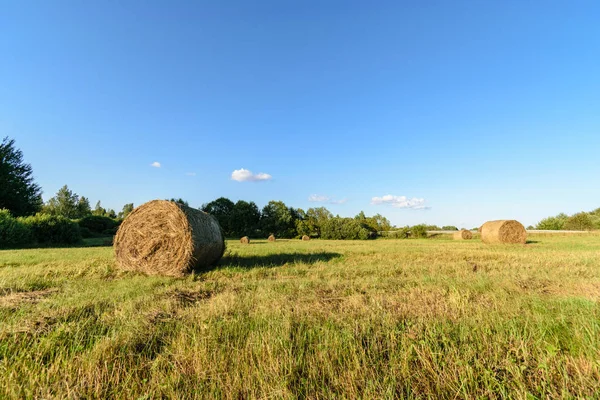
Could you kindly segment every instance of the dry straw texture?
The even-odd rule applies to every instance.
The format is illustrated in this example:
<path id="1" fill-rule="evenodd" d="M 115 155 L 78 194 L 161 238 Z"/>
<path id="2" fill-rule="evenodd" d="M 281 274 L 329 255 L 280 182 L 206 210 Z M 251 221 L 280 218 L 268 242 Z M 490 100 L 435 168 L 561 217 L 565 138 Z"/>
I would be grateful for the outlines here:
<path id="1" fill-rule="evenodd" d="M 272 242 L 276 242 L 274 241 L 276 240 L 274 235 L 271 235 L 268 237 L 268 241 Z"/>
<path id="2" fill-rule="evenodd" d="M 212 216 L 206 213 L 175 202 L 159 200 L 154 200 L 137 207 L 122 223 L 116 235 L 114 242 L 114 247 L 116 259 L 120 267 L 127 270 L 141 271 L 153 275 L 181 276 L 196 268 L 204 268 L 215 264 L 223 255 L 225 248 L 224 239 L 218 221 Z"/>
<path id="3" fill-rule="evenodd" d="M 309 241 L 310 239 L 310 237 L 306 235 L 303 235 L 302 238 L 303 241 Z"/>
<path id="4" fill-rule="evenodd" d="M 456 240 L 469 240 L 473 238 L 473 236 L 472 232 L 468 230 L 463 229 L 453 234 L 453 238 Z"/>
<path id="5" fill-rule="evenodd" d="M 519 222 L 515 220 L 498 220 L 496 221 L 489 221 L 481 226 L 481 238 L 483 242 L 488 244 L 499 243 L 522 244 L 526 243 L 527 234 L 523 225 Z"/>
<path id="6" fill-rule="evenodd" d="M 248 236 L 245 236 L 240 239 L 240 243 L 245 244 L 249 244 L 250 242 L 250 240 Z"/>

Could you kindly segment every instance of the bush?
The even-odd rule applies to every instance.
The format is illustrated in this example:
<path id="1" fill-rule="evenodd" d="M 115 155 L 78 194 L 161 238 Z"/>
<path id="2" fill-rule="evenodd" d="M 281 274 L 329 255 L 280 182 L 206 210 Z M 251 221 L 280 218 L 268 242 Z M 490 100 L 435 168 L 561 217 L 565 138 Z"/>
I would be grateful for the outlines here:
<path id="1" fill-rule="evenodd" d="M 419 225 L 416 225 L 410 228 L 410 236 L 413 238 L 427 238 L 427 226 L 423 224 Z"/>
<path id="2" fill-rule="evenodd" d="M 568 218 L 564 225 L 564 230 L 590 230 L 594 229 L 594 222 L 589 213 L 582 212 L 572 216 Z"/>
<path id="3" fill-rule="evenodd" d="M 9 248 L 25 246 L 32 242 L 32 236 L 31 231 L 28 226 L 27 226 L 17 219 L 12 216 L 9 210 L 4 209 L 0 209 L 0 248 Z"/>
<path id="4" fill-rule="evenodd" d="M 96 236 L 91 230 L 86 227 L 79 227 L 82 238 L 92 238 Z"/>
<path id="5" fill-rule="evenodd" d="M 441 229 L 444 231 L 458 231 L 459 229 L 455 226 L 443 226 Z"/>
<path id="6" fill-rule="evenodd" d="M 537 224 L 536 228 L 539 230 L 563 230 L 566 222 L 568 218 L 566 214 L 560 214 L 555 217 L 550 217 L 543 219 Z"/>
<path id="7" fill-rule="evenodd" d="M 358 220 L 350 218 L 343 218 L 335 217 L 324 221 L 321 227 L 321 236 L 323 239 L 344 240 L 355 240 L 359 239 L 361 240 L 374 239 L 377 234 L 373 228 Z"/>
<path id="8" fill-rule="evenodd" d="M 80 242 L 82 238 L 81 232 L 78 224 L 64 217 L 60 216 L 44 214 L 36 214 L 38 215 L 18 219 L 30 228 L 33 237 L 36 242 L 40 244 L 74 244 Z"/>
<path id="9" fill-rule="evenodd" d="M 92 215 L 83 218 L 78 221 L 78 225 L 82 228 L 86 228 L 93 233 L 97 234 L 101 234 L 105 231 L 113 229 L 119 225 L 119 223 L 113 219 L 105 216 Z"/>

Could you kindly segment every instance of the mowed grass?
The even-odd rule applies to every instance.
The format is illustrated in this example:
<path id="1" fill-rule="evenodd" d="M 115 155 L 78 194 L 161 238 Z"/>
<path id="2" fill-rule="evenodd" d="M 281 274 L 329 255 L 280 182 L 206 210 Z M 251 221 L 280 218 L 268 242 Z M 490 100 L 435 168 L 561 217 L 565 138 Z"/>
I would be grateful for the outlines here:
<path id="1" fill-rule="evenodd" d="M 442 239 L 354 241 L 253 241 L 249 246 L 230 241 L 227 254 L 217 269 L 180 279 L 147 276 L 117 270 L 110 247 L 0 251 L 0 398 L 413 398 L 496 398 L 599 397 L 600 376 L 600 236 L 539 236 L 524 246 L 486 246 L 475 240 L 458 242 Z"/>

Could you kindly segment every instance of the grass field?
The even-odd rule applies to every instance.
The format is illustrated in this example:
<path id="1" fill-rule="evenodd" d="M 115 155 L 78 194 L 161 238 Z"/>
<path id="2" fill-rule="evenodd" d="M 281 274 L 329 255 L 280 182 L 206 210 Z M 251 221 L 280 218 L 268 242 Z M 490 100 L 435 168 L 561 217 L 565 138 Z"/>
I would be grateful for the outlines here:
<path id="1" fill-rule="evenodd" d="M 456 242 L 442 239 L 354 241 L 254 241 L 248 246 L 228 242 L 228 253 L 217 269 L 180 279 L 147 276 L 116 270 L 111 247 L 0 251 L 0 398 L 367 398 L 448 398 L 499 397 L 526 398 L 599 397 L 600 386 L 600 236 L 539 236 L 524 246 L 486 246 L 477 241 Z"/>

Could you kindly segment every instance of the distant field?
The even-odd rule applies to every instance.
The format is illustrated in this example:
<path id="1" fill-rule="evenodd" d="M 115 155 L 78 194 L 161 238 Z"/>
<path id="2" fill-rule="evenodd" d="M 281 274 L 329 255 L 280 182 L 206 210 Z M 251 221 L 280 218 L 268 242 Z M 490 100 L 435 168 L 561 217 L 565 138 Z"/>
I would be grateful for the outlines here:
<path id="1" fill-rule="evenodd" d="M 412 240 L 340 241 L 254 241 L 248 247 L 230 241 L 227 254 L 217 269 L 180 279 L 147 276 L 116 270 L 111 247 L 0 251 L 0 398 L 358 398 L 589 397 L 597 397 L 600 389 L 600 235 L 562 236 L 532 235 L 527 246 L 486 246 L 475 240 L 456 242 L 445 238 Z"/>

